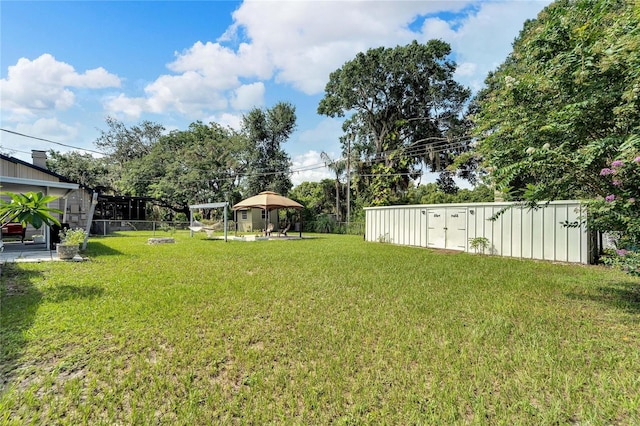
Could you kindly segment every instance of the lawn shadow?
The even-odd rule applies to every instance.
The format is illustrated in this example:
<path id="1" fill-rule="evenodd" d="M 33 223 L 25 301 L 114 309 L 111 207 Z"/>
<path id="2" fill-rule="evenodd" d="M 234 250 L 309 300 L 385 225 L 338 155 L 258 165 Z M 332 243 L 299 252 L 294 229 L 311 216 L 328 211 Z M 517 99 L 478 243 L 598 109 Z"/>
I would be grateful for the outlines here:
<path id="1" fill-rule="evenodd" d="M 23 353 L 27 342 L 26 338 L 27 332 L 33 325 L 36 313 L 43 296 L 41 291 L 35 287 L 34 282 L 40 279 L 42 273 L 38 271 L 23 271 L 16 263 L 3 265 L 0 280 L 0 322 L 2 326 L 0 330 L 0 374 L 0 394 L 6 389 L 14 372 L 17 367 L 16 363 Z"/>
<path id="2" fill-rule="evenodd" d="M 198 237 L 194 237 L 194 239 L 201 240 L 201 241 L 220 242 L 224 242 L 224 237 L 205 237 L 207 236 L 199 238 Z"/>
<path id="3" fill-rule="evenodd" d="M 110 256 L 119 255 L 123 254 L 123 253 L 108 246 L 98 241 L 88 241 L 87 248 L 86 252 L 92 256 Z"/>
<path id="4" fill-rule="evenodd" d="M 41 290 L 34 283 L 42 281 L 43 272 L 22 269 L 19 264 L 13 263 L 3 265 L 0 280 L 0 321 L 1 326 L 0 331 L 0 394 L 4 392 L 15 378 L 22 365 L 19 361 L 24 353 L 28 344 L 28 332 L 33 326 L 39 306 L 44 301 L 58 303 L 78 299 L 89 299 L 101 296 L 105 289 L 95 286 L 87 286 L 59 285 Z"/>
<path id="5" fill-rule="evenodd" d="M 94 286 L 84 286 L 62 285 L 57 285 L 46 290 L 44 297 L 47 301 L 58 303 L 78 299 L 92 299 L 100 296 L 104 293 L 104 289 L 102 287 Z"/>
<path id="6" fill-rule="evenodd" d="M 567 296 L 573 299 L 594 301 L 615 308 L 620 309 L 632 315 L 640 315 L 640 282 L 622 282 L 618 283 L 612 283 L 606 286 L 600 286 L 595 288 L 598 294 L 588 294 L 568 293 Z"/>

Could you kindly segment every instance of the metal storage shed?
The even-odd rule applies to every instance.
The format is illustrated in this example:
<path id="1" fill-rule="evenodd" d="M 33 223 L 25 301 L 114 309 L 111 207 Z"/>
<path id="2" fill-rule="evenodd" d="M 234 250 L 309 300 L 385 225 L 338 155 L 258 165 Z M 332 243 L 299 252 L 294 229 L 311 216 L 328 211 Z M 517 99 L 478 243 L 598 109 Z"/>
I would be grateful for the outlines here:
<path id="1" fill-rule="evenodd" d="M 490 252 L 496 255 L 512 257 L 589 264 L 594 260 L 593 252 L 595 245 L 582 220 L 586 213 L 586 208 L 578 201 L 555 201 L 535 210 L 505 202 L 495 203 L 445 204 L 393 206 L 365 208 L 366 221 L 365 236 L 366 241 L 381 241 L 404 245 L 465 251 L 470 251 L 469 240 L 478 237 L 488 238 Z M 510 207 L 494 221 L 488 219 L 506 207 Z M 565 226 L 566 222 L 574 226 Z"/>

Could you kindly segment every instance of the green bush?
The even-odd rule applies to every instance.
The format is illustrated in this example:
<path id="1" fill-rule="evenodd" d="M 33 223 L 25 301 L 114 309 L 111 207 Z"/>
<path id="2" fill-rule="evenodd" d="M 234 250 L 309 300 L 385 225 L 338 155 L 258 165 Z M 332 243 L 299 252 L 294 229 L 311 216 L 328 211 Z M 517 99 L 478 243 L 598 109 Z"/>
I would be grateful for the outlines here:
<path id="1" fill-rule="evenodd" d="M 70 229 L 64 229 L 59 233 L 60 239 L 60 244 L 65 245 L 78 245 L 84 242 L 86 236 L 86 232 L 80 228 L 73 229 L 69 228 Z"/>

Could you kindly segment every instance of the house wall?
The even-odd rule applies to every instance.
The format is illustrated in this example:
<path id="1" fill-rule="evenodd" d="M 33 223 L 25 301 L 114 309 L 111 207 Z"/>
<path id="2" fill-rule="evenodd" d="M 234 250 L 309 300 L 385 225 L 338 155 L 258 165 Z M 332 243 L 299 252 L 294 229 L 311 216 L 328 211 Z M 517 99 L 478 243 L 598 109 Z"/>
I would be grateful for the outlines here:
<path id="1" fill-rule="evenodd" d="M 31 167 L 28 167 L 23 164 L 15 163 L 4 159 L 0 159 L 0 168 L 2 176 L 12 177 L 26 179 L 30 179 L 50 181 L 60 181 L 53 176 L 47 173 Z"/>
<path id="2" fill-rule="evenodd" d="M 69 223 L 71 228 L 85 228 L 87 223 L 89 210 L 91 205 L 91 193 L 88 191 L 81 188 L 74 191 L 67 196 L 66 223 Z"/>
<path id="3" fill-rule="evenodd" d="M 579 263 L 591 263 L 593 256 L 590 235 L 582 224 L 581 218 L 586 213 L 579 201 L 557 201 L 536 210 L 515 206 L 511 203 L 486 203 L 419 205 L 365 208 L 366 219 L 365 236 L 366 241 L 378 241 L 404 245 L 466 251 L 470 251 L 469 240 L 479 236 L 489 239 L 489 249 L 492 254 L 511 257 Z M 488 219 L 505 208 L 509 208 L 494 221 Z M 564 226 L 565 221 L 580 226 L 570 227 Z"/>

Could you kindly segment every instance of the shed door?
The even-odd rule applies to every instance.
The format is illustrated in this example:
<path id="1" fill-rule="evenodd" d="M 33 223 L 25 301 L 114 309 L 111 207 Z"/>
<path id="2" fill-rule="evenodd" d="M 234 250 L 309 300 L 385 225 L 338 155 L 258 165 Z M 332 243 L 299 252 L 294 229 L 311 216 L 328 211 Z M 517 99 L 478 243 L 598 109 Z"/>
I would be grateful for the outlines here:
<path id="1" fill-rule="evenodd" d="M 466 223 L 466 219 L 467 210 L 462 208 L 444 208 L 440 209 L 428 209 L 428 224 L 427 243 L 428 247 L 437 248 L 443 248 L 455 250 L 466 250 L 466 242 L 467 236 Z"/>
<path id="2" fill-rule="evenodd" d="M 446 248 L 446 209 L 428 209 L 427 212 L 428 221 L 427 242 L 427 247 L 438 248 Z"/>
<path id="3" fill-rule="evenodd" d="M 466 250 L 467 231 L 466 226 L 467 226 L 466 209 L 448 209 L 447 212 L 446 237 L 446 248 L 454 250 Z"/>

